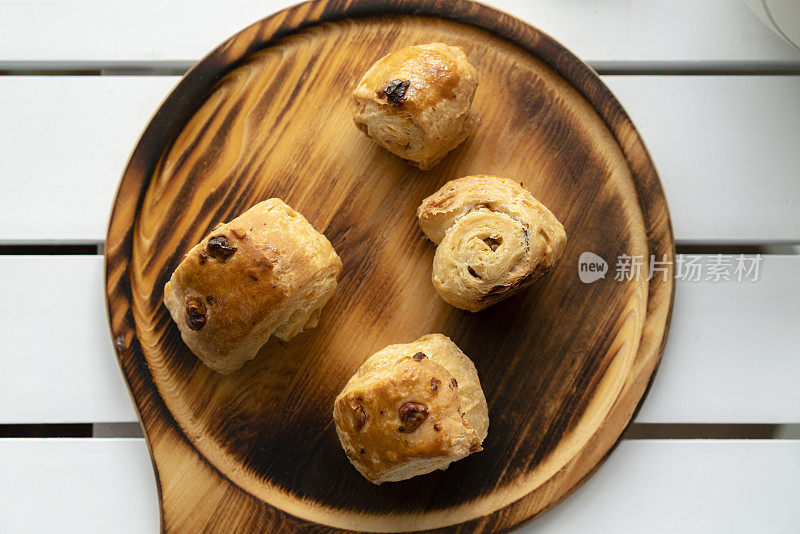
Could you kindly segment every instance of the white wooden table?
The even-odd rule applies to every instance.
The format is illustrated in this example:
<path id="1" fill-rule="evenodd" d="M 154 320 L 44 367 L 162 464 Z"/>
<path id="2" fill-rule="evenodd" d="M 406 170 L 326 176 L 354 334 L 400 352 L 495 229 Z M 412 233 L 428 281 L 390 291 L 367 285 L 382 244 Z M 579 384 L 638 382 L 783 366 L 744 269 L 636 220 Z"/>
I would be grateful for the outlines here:
<path id="1" fill-rule="evenodd" d="M 526 532 L 800 532 L 800 354 L 800 254 L 800 191 L 800 52 L 769 32 L 740 0 L 504 1 L 493 3 L 553 35 L 599 71 L 637 124 L 657 164 L 669 201 L 679 252 L 711 261 L 714 253 L 763 253 L 758 282 L 679 281 L 668 345 L 654 385 L 627 438 L 592 478 L 556 509 L 522 530 Z M 291 2 L 234 0 L 219 2 L 64 0 L 0 0 L 0 415 L 0 532 L 154 532 L 159 524 L 155 481 L 144 441 L 138 436 L 135 412 L 116 363 L 105 316 L 101 254 L 111 200 L 128 155 L 153 111 L 189 66 L 231 33 Z M 61 438 L 54 423 L 92 423 L 96 432 L 81 438 Z M 30 431 L 51 437 L 19 438 Z"/>

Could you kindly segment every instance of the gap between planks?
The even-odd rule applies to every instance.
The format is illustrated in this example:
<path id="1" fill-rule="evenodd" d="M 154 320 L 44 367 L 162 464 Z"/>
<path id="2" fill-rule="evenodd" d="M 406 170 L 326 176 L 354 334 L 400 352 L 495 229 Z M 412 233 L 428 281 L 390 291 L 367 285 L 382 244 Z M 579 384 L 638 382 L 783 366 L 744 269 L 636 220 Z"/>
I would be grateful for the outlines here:
<path id="1" fill-rule="evenodd" d="M 676 254 L 730 255 L 749 254 L 774 255 L 800 255 L 800 244 L 779 244 L 745 245 L 712 243 L 704 244 L 678 244 L 676 246 Z M 64 243 L 42 244 L 34 243 L 0 244 L 0 256 L 31 255 L 41 256 L 46 255 L 58 256 L 63 255 L 104 255 L 104 242 L 97 243 Z"/>
<path id="2" fill-rule="evenodd" d="M 800 65 L 793 62 L 697 62 L 635 62 L 589 61 L 588 64 L 600 75 L 670 75 L 701 76 L 710 75 L 723 76 L 800 75 Z M 183 76 L 196 62 L 173 61 L 129 62 L 4 62 L 0 60 L 0 76 Z"/>
<path id="3" fill-rule="evenodd" d="M 664 423 L 633 423 L 623 435 L 623 439 L 635 440 L 650 439 L 680 439 L 684 440 L 701 439 L 716 439 L 720 440 L 743 439 L 800 439 L 800 424 L 686 424 Z M 9 438 L 143 438 L 139 423 L 125 422 L 123 423 L 83 423 L 61 424 L 0 424 L 0 439 Z"/>

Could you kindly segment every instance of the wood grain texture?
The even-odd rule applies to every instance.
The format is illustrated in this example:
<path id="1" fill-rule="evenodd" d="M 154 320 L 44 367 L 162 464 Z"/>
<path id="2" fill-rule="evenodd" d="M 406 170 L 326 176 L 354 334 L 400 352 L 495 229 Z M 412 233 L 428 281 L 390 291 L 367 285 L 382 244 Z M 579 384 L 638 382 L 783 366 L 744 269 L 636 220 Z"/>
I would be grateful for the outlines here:
<path id="1" fill-rule="evenodd" d="M 163 529 L 170 531 L 292 530 L 317 526 L 318 530 L 413 531 L 439 529 L 494 532 L 511 528 L 553 506 L 598 466 L 632 418 L 657 365 L 665 341 L 674 287 L 673 277 L 580 284 L 576 259 L 586 249 L 611 259 L 623 254 L 675 256 L 666 199 L 647 151 L 623 109 L 590 69 L 548 36 L 507 15 L 468 1 L 418 2 L 314 2 L 295 6 L 250 26 L 220 46 L 190 71 L 157 112 L 133 153 L 116 196 L 106 244 L 106 280 L 112 335 L 151 448 L 159 484 Z M 260 356 L 237 373 L 222 378 L 201 365 L 183 344 L 162 303 L 162 287 L 186 251 L 212 227 L 272 195 L 283 198 L 329 238 L 345 263 L 340 285 L 316 329 L 285 344 L 268 342 Z M 352 469 L 338 445 L 330 416 L 333 397 L 365 358 L 386 344 L 409 341 L 432 331 L 449 335 L 476 363 L 493 417 L 484 450 L 440 473 L 374 488 Z M 414 213 L 419 201 L 451 178 L 481 172 L 518 178 L 564 222 L 570 241 L 560 264 L 547 280 L 477 315 L 459 311 L 439 300 L 429 280 L 434 247 L 417 228 Z M 482 79 L 474 103 L 484 117 L 475 133 L 431 172 L 419 172 L 371 143 L 351 124 L 350 91 L 364 70 L 384 53 L 407 44 L 438 41 L 463 46 Z"/>

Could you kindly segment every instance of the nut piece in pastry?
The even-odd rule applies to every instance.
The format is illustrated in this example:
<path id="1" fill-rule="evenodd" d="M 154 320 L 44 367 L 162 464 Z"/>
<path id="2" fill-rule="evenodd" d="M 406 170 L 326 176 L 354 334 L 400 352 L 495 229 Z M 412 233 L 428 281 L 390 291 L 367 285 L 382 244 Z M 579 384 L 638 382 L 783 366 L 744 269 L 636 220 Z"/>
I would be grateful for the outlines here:
<path id="1" fill-rule="evenodd" d="M 233 372 L 255 357 L 260 349 L 273 334 L 285 342 L 305 329 L 316 327 L 320 311 L 332 296 L 343 265 L 329 241 L 300 214 L 275 197 L 259 203 L 228 223 L 219 225 L 188 253 L 172 275 L 164 290 L 164 302 L 177 326 L 185 343 L 199 359 L 216 372 L 226 374 Z"/>
<path id="2" fill-rule="evenodd" d="M 451 150 L 460 144 L 474 128 L 480 116 L 470 109 L 478 83 L 477 73 L 466 57 L 462 49 L 441 43 L 434 43 L 407 47 L 386 55 L 371 66 L 359 82 L 353 94 L 355 103 L 354 121 L 359 128 L 381 146 L 423 170 L 432 168 Z"/>
<path id="3" fill-rule="evenodd" d="M 487 434 L 489 421 L 487 405 L 474 364 L 449 338 L 441 334 L 431 334 L 407 344 L 391 345 L 376 353 L 363 363 L 335 400 L 333 416 L 340 441 L 350 461 L 361 474 L 375 484 L 403 480 L 439 469 L 445 470 L 450 463 L 482 449 L 481 445 Z"/>
<path id="4" fill-rule="evenodd" d="M 563 226 L 549 210 L 518 182 L 506 178 L 484 175 L 477 175 L 452 180 L 422 202 L 417 211 L 420 227 L 437 246 L 433 263 L 432 280 L 436 290 L 444 300 L 455 307 L 473 312 L 479 311 L 513 294 L 549 273 L 563 253 L 566 243 L 566 234 Z"/>

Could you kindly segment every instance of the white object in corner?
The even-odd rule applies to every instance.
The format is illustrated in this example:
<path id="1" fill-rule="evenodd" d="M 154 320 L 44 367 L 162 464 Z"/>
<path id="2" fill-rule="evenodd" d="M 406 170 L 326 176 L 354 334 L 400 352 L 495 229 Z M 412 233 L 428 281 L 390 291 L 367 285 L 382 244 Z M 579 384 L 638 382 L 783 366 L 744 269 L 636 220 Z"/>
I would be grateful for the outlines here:
<path id="1" fill-rule="evenodd" d="M 796 0 L 744 0 L 750 8 L 768 27 L 785 40 L 796 47 L 800 50 L 800 1 Z"/>

